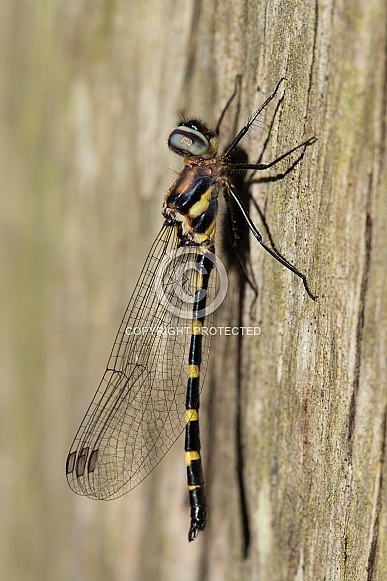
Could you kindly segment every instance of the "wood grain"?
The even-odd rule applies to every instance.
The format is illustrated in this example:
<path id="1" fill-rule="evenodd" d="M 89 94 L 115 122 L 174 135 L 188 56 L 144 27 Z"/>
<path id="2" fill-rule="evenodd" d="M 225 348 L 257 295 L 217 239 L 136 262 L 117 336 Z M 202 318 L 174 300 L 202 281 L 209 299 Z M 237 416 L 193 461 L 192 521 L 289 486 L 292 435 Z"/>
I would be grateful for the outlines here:
<path id="1" fill-rule="evenodd" d="M 382 0 L 297 2 L 241 0 L 209 3 L 201 0 L 50 2 L 23 3 L 3 2 L 0 11 L 1 49 L 1 190 L 4 198 L 1 224 L 4 273 L 1 298 L 5 307 L 1 334 L 3 403 L 1 407 L 2 501 L 2 579 L 196 581 L 381 580 L 387 578 L 385 454 L 386 426 L 387 263 L 386 86 L 386 5 Z M 231 127 L 242 125 L 284 76 L 287 81 L 262 161 L 269 161 L 314 134 L 318 140 L 284 179 L 255 184 L 250 191 L 263 213 L 277 248 L 306 275 L 319 300 L 311 302 L 298 279 L 252 242 L 250 256 L 260 289 L 257 303 L 230 262 L 229 293 L 216 318 L 218 326 L 259 325 L 259 337 L 215 337 L 203 399 L 203 452 L 210 511 L 208 529 L 192 544 L 187 543 L 188 513 L 182 440 L 144 484 L 129 495 L 111 503 L 96 503 L 73 495 L 65 483 L 64 464 L 70 442 L 102 374 L 116 330 L 146 253 L 161 222 L 161 202 L 180 162 L 167 150 L 166 139 L 181 109 L 214 125 L 239 73 L 243 84 Z M 243 147 L 253 162 L 262 150 L 275 109 L 274 103 Z M 265 230 L 252 204 L 251 215 L 267 239 Z M 284 173 L 292 159 L 279 164 L 278 173 Z"/>

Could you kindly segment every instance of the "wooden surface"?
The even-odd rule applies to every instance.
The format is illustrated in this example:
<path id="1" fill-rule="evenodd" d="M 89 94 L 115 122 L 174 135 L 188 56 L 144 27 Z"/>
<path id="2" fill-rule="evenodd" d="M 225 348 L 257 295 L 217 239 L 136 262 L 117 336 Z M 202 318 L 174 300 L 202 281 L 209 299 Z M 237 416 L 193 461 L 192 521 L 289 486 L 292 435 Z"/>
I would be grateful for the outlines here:
<path id="1" fill-rule="evenodd" d="M 385 465 L 387 304 L 386 299 L 387 230 L 386 121 L 386 6 L 384 0 L 328 2 L 241 1 L 119 1 L 15 3 L 7 0 L 0 7 L 1 132 L 0 157 L 2 203 L 1 234 L 3 318 L 1 328 L 1 578 L 10 581 L 121 580 L 194 581 L 382 580 L 387 578 L 387 534 Z M 99 503 L 74 496 L 65 484 L 64 464 L 71 439 L 98 384 L 121 317 L 153 237 L 161 224 L 161 203 L 180 161 L 167 150 L 166 140 L 180 109 L 216 125 L 219 113 L 231 93 L 237 73 L 243 76 L 237 123 L 241 126 L 284 76 L 288 79 L 263 161 L 268 161 L 314 134 L 319 140 L 285 179 L 254 185 L 252 195 L 263 211 L 277 248 L 306 275 L 318 301 L 308 299 L 300 281 L 251 241 L 251 259 L 261 292 L 254 306 L 251 290 L 240 296 L 241 280 L 231 265 L 228 297 L 217 314 L 217 325 L 257 325 L 262 329 L 259 337 L 215 337 L 203 399 L 203 453 L 210 509 L 208 528 L 194 543 L 187 543 L 188 517 L 182 439 L 139 489 L 112 503 Z M 275 104 L 243 146 L 253 162 L 261 152 Z M 267 236 L 255 208 L 251 216 Z M 277 169 L 284 173 L 290 164 L 284 160 Z"/>

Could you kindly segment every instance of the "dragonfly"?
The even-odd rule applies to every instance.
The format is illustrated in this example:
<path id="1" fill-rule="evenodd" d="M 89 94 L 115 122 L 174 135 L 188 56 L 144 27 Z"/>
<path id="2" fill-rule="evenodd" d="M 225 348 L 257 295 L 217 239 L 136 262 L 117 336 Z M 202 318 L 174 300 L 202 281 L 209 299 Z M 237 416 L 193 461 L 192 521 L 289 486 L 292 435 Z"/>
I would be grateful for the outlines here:
<path id="1" fill-rule="evenodd" d="M 309 288 L 306 276 L 263 240 L 230 177 L 234 172 L 266 170 L 274 166 L 294 152 L 315 142 L 314 136 L 269 163 L 236 163 L 232 158 L 240 143 L 264 109 L 275 97 L 285 79 L 281 79 L 273 92 L 256 111 L 219 156 L 218 154 L 220 125 L 226 111 L 235 95 L 236 90 L 225 106 L 216 129 L 212 130 L 199 119 L 183 119 L 169 136 L 168 147 L 183 159 L 184 166 L 167 193 L 162 208 L 163 224 L 150 250 L 118 331 L 103 378 L 76 434 L 66 461 L 66 474 L 69 485 L 74 492 L 92 499 L 111 500 L 128 492 L 141 483 L 162 459 L 175 441 L 185 430 L 185 455 L 190 512 L 189 541 L 193 541 L 206 526 L 208 512 L 202 463 L 199 422 L 200 394 L 203 386 L 209 355 L 210 335 L 205 333 L 205 322 L 210 322 L 222 280 L 221 262 L 214 251 L 219 198 L 224 197 L 228 209 L 231 202 L 238 209 L 251 232 L 260 245 L 280 263 L 300 278 L 309 297 L 316 300 Z M 187 332 L 178 332 L 183 321 Z"/>

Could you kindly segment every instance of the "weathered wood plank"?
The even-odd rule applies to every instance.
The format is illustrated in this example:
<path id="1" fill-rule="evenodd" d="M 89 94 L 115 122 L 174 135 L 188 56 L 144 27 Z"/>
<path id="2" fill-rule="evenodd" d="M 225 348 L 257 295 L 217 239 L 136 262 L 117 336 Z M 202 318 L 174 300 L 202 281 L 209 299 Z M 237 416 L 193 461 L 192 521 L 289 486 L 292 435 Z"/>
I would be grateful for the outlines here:
<path id="1" fill-rule="evenodd" d="M 4 401 L 1 423 L 3 436 L 2 535 L 4 579 L 120 579 L 328 580 L 386 579 L 387 575 L 385 466 L 387 305 L 385 296 L 387 252 L 386 163 L 386 5 L 382 0 L 332 2 L 238 1 L 217 3 L 176 1 L 51 3 L 40 0 L 32 5 L 3 2 L 0 9 L 2 90 L 1 189 L 5 197 L 2 227 L 5 273 L 12 273 L 0 293 L 6 306 L 2 337 Z M 243 77 L 237 122 L 240 126 L 285 75 L 287 81 L 264 160 L 272 159 L 313 134 L 319 140 L 285 179 L 254 185 L 252 195 L 263 211 L 277 248 L 305 274 L 319 298 L 315 304 L 307 297 L 300 281 L 251 242 L 251 258 L 259 283 L 260 296 L 251 313 L 252 292 L 240 293 L 241 279 L 231 265 L 229 295 L 216 317 L 218 325 L 259 325 L 260 337 L 216 337 L 203 401 L 203 449 L 210 509 L 208 529 L 191 545 L 186 539 L 188 521 L 182 441 L 173 449 L 152 476 L 138 490 L 113 503 L 96 503 L 71 495 L 64 478 L 64 462 L 71 438 L 99 381 L 119 321 L 153 236 L 159 228 L 161 200 L 174 175 L 167 167 L 180 165 L 164 144 L 180 109 L 215 123 L 239 73 Z M 253 161 L 261 151 L 268 130 L 266 125 L 242 143 Z M 271 121 L 275 104 L 262 120 Z M 251 215 L 263 231 L 257 211 Z M 278 168 L 282 173 L 289 165 L 286 160 Z"/>

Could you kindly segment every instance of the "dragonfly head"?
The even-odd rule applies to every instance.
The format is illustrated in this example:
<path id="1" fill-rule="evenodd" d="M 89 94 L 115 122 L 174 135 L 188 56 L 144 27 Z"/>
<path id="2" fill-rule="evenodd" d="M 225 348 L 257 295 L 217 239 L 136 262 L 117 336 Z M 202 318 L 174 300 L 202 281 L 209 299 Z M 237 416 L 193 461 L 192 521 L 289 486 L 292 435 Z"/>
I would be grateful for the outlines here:
<path id="1" fill-rule="evenodd" d="M 217 134 L 213 131 L 209 129 L 199 120 L 193 119 L 192 120 L 184 121 L 170 134 L 168 141 L 169 148 L 177 154 L 186 157 L 200 157 L 211 158 L 216 155 L 219 144 L 219 139 Z"/>

